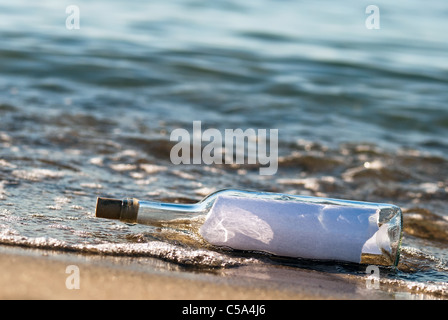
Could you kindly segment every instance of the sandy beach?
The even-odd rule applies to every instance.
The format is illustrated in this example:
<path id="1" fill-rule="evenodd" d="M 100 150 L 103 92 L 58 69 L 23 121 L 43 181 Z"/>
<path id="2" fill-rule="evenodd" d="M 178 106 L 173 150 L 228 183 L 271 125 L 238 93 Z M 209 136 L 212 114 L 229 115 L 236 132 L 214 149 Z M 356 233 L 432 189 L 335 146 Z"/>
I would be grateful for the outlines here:
<path id="1" fill-rule="evenodd" d="M 359 282 L 341 275 L 328 274 L 312 271 L 283 268 L 277 270 L 271 267 L 241 267 L 205 272 L 183 270 L 178 266 L 155 259 L 149 258 L 117 259 L 113 257 L 85 256 L 47 252 L 18 248 L 2 247 L 0 257 L 0 299 L 41 299 L 50 300 L 95 299 L 134 300 L 143 299 L 152 300 L 156 299 L 163 300 L 266 300 L 279 299 L 283 300 L 298 299 L 390 299 L 401 298 L 397 294 L 368 289 Z M 67 267 L 73 265 L 79 268 L 79 289 L 68 289 L 66 282 L 71 275 Z"/>

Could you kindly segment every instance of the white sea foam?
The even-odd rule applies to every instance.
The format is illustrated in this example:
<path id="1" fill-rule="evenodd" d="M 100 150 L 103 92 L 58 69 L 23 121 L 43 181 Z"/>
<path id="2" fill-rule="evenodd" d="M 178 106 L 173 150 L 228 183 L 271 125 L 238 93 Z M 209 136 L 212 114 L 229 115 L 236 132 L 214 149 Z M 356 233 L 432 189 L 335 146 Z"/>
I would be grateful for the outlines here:
<path id="1" fill-rule="evenodd" d="M 156 173 L 158 172 L 167 170 L 167 167 L 153 164 L 140 164 L 140 168 L 146 172 L 147 173 L 151 174 Z"/>
<path id="2" fill-rule="evenodd" d="M 128 164 L 111 164 L 110 166 L 113 170 L 121 172 L 122 171 L 129 171 L 134 170 L 138 167 L 136 165 Z"/>
<path id="3" fill-rule="evenodd" d="M 56 171 L 47 169 L 43 169 L 35 168 L 36 169 L 26 170 L 14 170 L 12 173 L 13 176 L 20 179 L 37 182 L 42 181 L 46 179 L 55 179 L 63 177 L 66 173 L 62 171 Z"/>
<path id="4" fill-rule="evenodd" d="M 90 245 L 84 245 L 74 246 L 85 252 L 106 254 L 115 255 L 140 256 L 146 256 L 157 257 L 174 262 L 183 264 L 212 267 L 226 267 L 234 265 L 240 265 L 243 260 L 246 262 L 256 262 L 256 259 L 234 259 L 226 255 L 211 251 L 200 249 L 193 249 L 185 248 L 159 241 L 150 241 L 152 242 L 138 243 L 102 244 Z"/>
<path id="5" fill-rule="evenodd" d="M 4 186 L 4 182 L 2 182 L 4 181 L 0 182 L 0 200 L 4 200 L 8 197 L 7 196 Z"/>

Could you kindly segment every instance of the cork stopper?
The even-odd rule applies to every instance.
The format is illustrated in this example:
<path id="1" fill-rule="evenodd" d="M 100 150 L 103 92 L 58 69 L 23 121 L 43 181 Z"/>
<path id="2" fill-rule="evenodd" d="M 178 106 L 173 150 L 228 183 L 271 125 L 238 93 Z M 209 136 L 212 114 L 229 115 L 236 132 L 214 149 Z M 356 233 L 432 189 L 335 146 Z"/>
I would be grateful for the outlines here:
<path id="1" fill-rule="evenodd" d="M 120 219 L 122 210 L 123 202 L 122 200 L 103 198 L 98 198 L 97 200 L 96 213 L 96 217 L 112 219 Z"/>

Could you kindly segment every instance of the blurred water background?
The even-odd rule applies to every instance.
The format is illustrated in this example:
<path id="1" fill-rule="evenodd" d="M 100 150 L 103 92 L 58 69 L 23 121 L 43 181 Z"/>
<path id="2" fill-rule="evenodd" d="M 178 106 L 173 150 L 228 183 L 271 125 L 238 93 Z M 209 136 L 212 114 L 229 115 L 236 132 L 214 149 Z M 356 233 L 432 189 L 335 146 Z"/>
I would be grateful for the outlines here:
<path id="1" fill-rule="evenodd" d="M 198 1 L 194 0 L 176 1 L 51 1 L 31 2 L 21 1 L 0 1 L 0 244 L 90 254 L 155 257 L 194 268 L 221 268 L 258 263 L 349 274 L 363 279 L 363 270 L 347 266 L 295 260 L 279 260 L 274 257 L 199 247 L 193 235 L 147 226 L 135 226 L 94 218 L 96 196 L 130 197 L 168 201 L 193 202 L 218 189 L 235 188 L 391 203 L 402 206 L 405 222 L 402 258 L 398 269 L 382 271 L 382 280 L 389 291 L 398 284 L 414 294 L 424 293 L 436 297 L 447 298 L 448 284 L 448 139 L 448 8 L 443 0 L 431 0 L 424 3 L 404 1 L 375 1 L 380 10 L 380 30 L 370 30 L 365 27 L 367 1 Z M 205 128 L 279 129 L 279 170 L 274 176 L 260 176 L 257 167 L 246 165 L 172 165 L 170 161 L 170 132 L 177 128 L 191 129 L 195 120 L 200 120 Z M 80 29 L 70 30 L 66 26 L 66 7 L 74 4 L 80 8 Z"/>

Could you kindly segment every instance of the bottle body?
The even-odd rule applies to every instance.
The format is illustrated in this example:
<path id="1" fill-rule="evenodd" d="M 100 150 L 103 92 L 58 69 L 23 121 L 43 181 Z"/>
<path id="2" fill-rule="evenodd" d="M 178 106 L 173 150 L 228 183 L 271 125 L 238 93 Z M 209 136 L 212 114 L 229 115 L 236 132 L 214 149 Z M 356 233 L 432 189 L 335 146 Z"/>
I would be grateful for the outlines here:
<path id="1" fill-rule="evenodd" d="M 153 224 L 163 221 L 190 218 L 200 218 L 201 223 L 198 232 L 204 240 L 213 245 L 241 250 L 260 251 L 282 256 L 322 260 L 335 260 L 366 264 L 396 265 L 399 259 L 402 230 L 402 217 L 400 208 L 392 205 L 302 196 L 233 190 L 222 190 L 212 194 L 196 204 L 172 204 L 148 201 L 128 200 L 123 201 L 121 220 L 133 223 Z"/>

